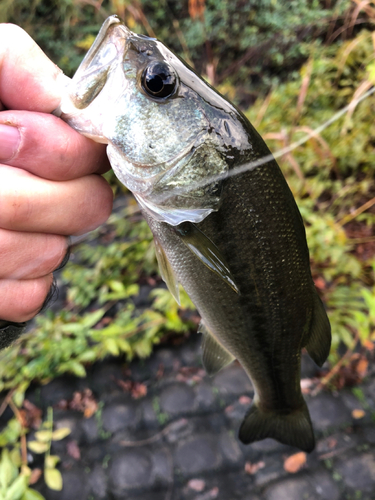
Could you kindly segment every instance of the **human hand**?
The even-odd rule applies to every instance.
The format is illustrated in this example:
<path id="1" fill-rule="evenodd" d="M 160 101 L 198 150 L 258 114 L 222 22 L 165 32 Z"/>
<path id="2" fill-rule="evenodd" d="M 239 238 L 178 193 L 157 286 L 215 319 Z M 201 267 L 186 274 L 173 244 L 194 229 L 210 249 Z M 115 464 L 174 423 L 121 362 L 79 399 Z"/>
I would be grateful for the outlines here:
<path id="1" fill-rule="evenodd" d="M 60 103 L 62 88 L 58 76 L 62 73 L 21 28 L 8 24 L 0 24 L 0 287 L 0 330 L 4 324 L 1 320 L 13 322 L 24 322 L 35 316 L 41 309 L 52 283 L 52 271 L 59 267 L 67 252 L 68 242 L 67 236 L 81 234 L 96 228 L 109 217 L 112 207 L 112 189 L 100 175 L 110 168 L 105 152 L 105 146 L 95 143 L 79 134 L 51 113 Z M 0 338 L 0 348 L 4 344 Z"/>

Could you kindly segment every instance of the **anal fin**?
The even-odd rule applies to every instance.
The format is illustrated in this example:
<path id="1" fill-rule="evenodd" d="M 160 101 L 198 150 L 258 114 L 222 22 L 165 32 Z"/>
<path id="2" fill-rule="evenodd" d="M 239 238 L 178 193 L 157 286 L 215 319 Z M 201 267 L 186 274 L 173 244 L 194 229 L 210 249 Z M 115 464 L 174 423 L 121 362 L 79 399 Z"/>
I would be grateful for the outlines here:
<path id="1" fill-rule="evenodd" d="M 223 368 L 231 363 L 236 358 L 220 344 L 209 331 L 202 320 L 197 331 L 203 334 L 202 345 L 202 363 L 208 375 L 212 376 L 219 372 Z"/>
<path id="2" fill-rule="evenodd" d="M 156 254 L 157 259 L 161 276 L 168 288 L 170 292 L 173 296 L 180 306 L 180 300 L 178 282 L 175 275 L 174 271 L 165 253 L 163 248 L 156 238 L 154 238 Z"/>
<path id="3" fill-rule="evenodd" d="M 331 343 L 331 330 L 330 323 L 322 302 L 317 293 L 314 293 L 314 306 L 313 313 L 309 335 L 305 346 L 309 354 L 318 366 L 322 366 L 329 354 Z"/>

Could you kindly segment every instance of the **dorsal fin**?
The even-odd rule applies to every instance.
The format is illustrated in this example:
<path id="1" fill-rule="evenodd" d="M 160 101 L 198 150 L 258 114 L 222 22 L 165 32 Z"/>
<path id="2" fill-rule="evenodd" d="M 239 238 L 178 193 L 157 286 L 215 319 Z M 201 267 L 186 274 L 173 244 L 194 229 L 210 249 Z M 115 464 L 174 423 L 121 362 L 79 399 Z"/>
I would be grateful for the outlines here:
<path id="1" fill-rule="evenodd" d="M 216 374 L 223 368 L 229 364 L 235 359 L 233 355 L 222 346 L 214 337 L 210 332 L 202 320 L 199 325 L 198 332 L 203 334 L 202 345 L 202 362 L 207 374 L 211 376 Z"/>
<path id="2" fill-rule="evenodd" d="M 166 284 L 170 292 L 173 296 L 180 306 L 180 300 L 178 282 L 175 275 L 174 271 L 165 253 L 163 248 L 159 242 L 156 238 L 154 238 L 157 261 L 159 266 L 160 274 L 162 278 Z"/>
<path id="3" fill-rule="evenodd" d="M 221 252 L 213 242 L 201 231 L 193 224 L 189 222 L 185 222 L 174 228 L 176 232 L 181 238 L 183 242 L 196 257 L 206 266 L 212 271 L 214 272 L 224 281 L 238 294 L 239 290 L 235 282 L 231 272 Z"/>

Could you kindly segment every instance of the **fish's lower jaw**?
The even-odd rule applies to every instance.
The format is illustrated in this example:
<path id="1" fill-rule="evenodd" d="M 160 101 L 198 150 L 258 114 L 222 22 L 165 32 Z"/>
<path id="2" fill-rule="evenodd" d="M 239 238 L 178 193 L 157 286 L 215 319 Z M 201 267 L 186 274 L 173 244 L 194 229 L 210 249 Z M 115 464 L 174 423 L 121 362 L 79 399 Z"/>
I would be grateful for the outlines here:
<path id="1" fill-rule="evenodd" d="M 308 409 L 304 401 L 299 410 L 294 410 L 289 413 L 274 411 L 262 411 L 254 404 L 251 406 L 242 423 L 239 432 L 239 439 L 245 444 L 247 444 L 267 438 L 272 438 L 284 444 L 296 447 L 304 451 L 309 452 L 313 451 L 315 444 L 315 440 L 311 421 Z"/>

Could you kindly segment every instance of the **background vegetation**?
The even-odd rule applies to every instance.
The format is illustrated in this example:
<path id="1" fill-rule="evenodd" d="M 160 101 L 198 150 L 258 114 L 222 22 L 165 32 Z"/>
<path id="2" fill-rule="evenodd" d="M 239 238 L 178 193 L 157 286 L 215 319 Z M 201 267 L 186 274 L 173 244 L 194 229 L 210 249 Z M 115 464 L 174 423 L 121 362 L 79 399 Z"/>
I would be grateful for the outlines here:
<path id="1" fill-rule="evenodd" d="M 365 374 L 375 338 L 375 190 L 373 178 L 375 154 L 374 94 L 358 102 L 375 84 L 374 36 L 375 5 L 369 1 L 294 0 L 287 3 L 276 0 L 141 0 L 79 0 L 49 1 L 3 0 L 0 5 L 0 21 L 9 21 L 21 25 L 68 75 L 72 74 L 95 37 L 105 16 L 118 13 L 132 30 L 161 38 L 246 113 L 274 152 L 293 146 L 278 159 L 305 220 L 314 280 L 327 307 L 332 326 L 333 347 L 322 383 L 337 387 L 360 380 Z M 198 319 L 187 296 L 183 292 L 180 309 L 166 290 L 158 276 L 151 234 L 130 195 L 108 174 L 117 196 L 116 208 L 107 225 L 88 236 L 73 248 L 72 258 L 59 280 L 64 301 L 38 318 L 34 328 L 15 345 L 0 355 L 0 390 L 6 394 L 0 413 L 10 403 L 15 416 L 0 433 L 0 446 L 14 443 L 3 455 L 0 469 L 8 471 L 0 480 L 0 500 L 9 498 L 1 492 L 18 487 L 22 499 L 41 498 L 28 487 L 31 472 L 28 468 L 24 442 L 27 426 L 19 416 L 26 390 L 32 381 L 46 381 L 67 372 L 83 377 L 87 365 L 106 356 L 144 357 L 149 355 L 155 343 L 172 335 L 194 331 Z M 45 472 L 53 487 L 59 487 L 57 459 L 47 458 Z M 347 111 L 323 130 L 318 129 L 347 105 Z M 51 423 L 46 422 L 45 442 L 53 440 Z M 293 143 L 308 138 L 295 149 Z"/>

